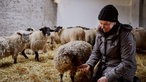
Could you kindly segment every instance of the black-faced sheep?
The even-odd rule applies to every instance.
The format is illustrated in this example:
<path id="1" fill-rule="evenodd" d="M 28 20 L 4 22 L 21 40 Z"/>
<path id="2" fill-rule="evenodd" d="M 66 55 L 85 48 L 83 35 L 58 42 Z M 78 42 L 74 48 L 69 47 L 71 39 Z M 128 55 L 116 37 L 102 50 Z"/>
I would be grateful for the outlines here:
<path id="1" fill-rule="evenodd" d="M 40 29 L 38 30 L 40 31 L 33 31 L 33 32 L 30 36 L 30 38 L 29 36 L 30 41 L 26 48 L 27 49 L 32 49 L 32 50 L 35 54 L 35 60 L 39 61 L 39 56 L 38 51 L 40 50 L 44 50 L 45 46 L 47 42 L 48 36 L 50 36 L 50 32 L 55 31 L 53 30 L 52 30 L 48 27 L 44 27 Z M 28 58 L 25 53 L 25 49 L 21 52 L 22 54 L 25 58 Z"/>
<path id="2" fill-rule="evenodd" d="M 13 60 L 14 58 L 14 63 L 17 63 L 17 59 L 18 53 L 22 51 L 25 47 L 26 45 L 29 41 L 29 35 L 32 33 L 25 33 L 27 32 L 21 33 L 23 32 L 17 32 L 17 34 L 7 37 L 0 37 L 0 59 L 8 56 L 12 55 Z"/>
<path id="3" fill-rule="evenodd" d="M 72 41 L 70 42 L 60 46 L 58 49 L 57 54 L 54 56 L 55 68 L 59 71 L 60 75 L 60 82 L 63 82 L 62 78 L 64 73 L 67 71 L 70 71 L 70 75 L 72 82 L 74 82 L 74 77 L 76 73 L 77 69 L 77 65 L 78 66 L 86 62 L 89 57 L 92 50 L 92 46 L 88 43 L 84 41 Z"/>

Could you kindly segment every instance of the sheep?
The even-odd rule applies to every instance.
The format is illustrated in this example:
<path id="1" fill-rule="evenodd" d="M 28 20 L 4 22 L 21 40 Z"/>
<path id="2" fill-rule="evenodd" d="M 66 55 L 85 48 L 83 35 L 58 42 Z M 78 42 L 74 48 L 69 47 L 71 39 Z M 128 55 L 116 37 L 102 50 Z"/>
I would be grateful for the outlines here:
<path id="1" fill-rule="evenodd" d="M 146 38 L 146 32 L 145 28 L 136 28 L 132 30 L 132 32 L 136 40 L 136 44 L 137 52 L 145 52 L 146 48 L 146 42 L 145 44 Z"/>
<path id="2" fill-rule="evenodd" d="M 52 50 L 55 48 L 55 44 L 57 44 L 61 43 L 60 40 L 60 39 L 57 33 L 54 31 L 55 32 L 51 32 L 50 35 L 47 40 L 47 44 L 46 47 Z"/>
<path id="3" fill-rule="evenodd" d="M 52 41 L 56 43 L 56 44 L 60 44 L 61 43 L 60 36 L 59 37 L 58 32 L 52 32 L 50 36 L 52 37 Z"/>
<path id="4" fill-rule="evenodd" d="M 49 47 L 52 51 L 55 47 L 55 42 L 54 44 L 55 40 L 54 36 L 55 38 L 54 32 L 51 32 L 50 36 L 48 37 L 47 42 L 46 48 Z"/>
<path id="5" fill-rule="evenodd" d="M 85 41 L 85 33 L 83 29 L 81 28 L 73 28 L 67 29 L 59 27 L 58 27 L 54 30 L 56 31 L 54 35 L 56 36 L 54 37 L 58 39 L 54 39 L 59 41 L 56 42 L 61 42 L 61 44 L 63 44 L 67 43 L 71 41 L 77 40 L 81 40 Z"/>
<path id="6" fill-rule="evenodd" d="M 3 57 L 7 57 L 11 55 L 12 55 L 12 57 L 14 60 L 14 64 L 17 63 L 17 59 L 18 53 L 22 51 L 25 47 L 26 45 L 29 41 L 29 36 L 31 33 L 30 32 L 26 32 L 22 33 L 22 31 L 20 32 L 16 32 L 18 33 L 11 36 L 0 37 L 0 59 L 5 58 Z"/>
<path id="7" fill-rule="evenodd" d="M 63 79 L 63 75 L 66 71 L 70 71 L 70 77 L 72 81 L 73 82 L 74 82 L 74 77 L 76 73 L 77 69 L 77 65 L 78 66 L 86 62 L 89 57 L 92 50 L 92 46 L 88 43 L 84 41 L 73 41 L 69 42 L 65 44 L 60 46 L 57 51 L 54 57 L 54 64 L 55 68 L 59 71 L 60 75 L 60 82 L 63 82 L 62 77 Z"/>
<path id="8" fill-rule="evenodd" d="M 93 46 L 94 46 L 96 36 L 97 32 L 97 30 L 95 29 L 87 29 L 89 30 L 85 29 L 84 32 L 85 30 L 85 41 L 89 43 Z"/>
<path id="9" fill-rule="evenodd" d="M 40 31 L 33 31 L 33 32 L 30 36 L 29 38 L 30 40 L 29 44 L 27 46 L 21 53 L 24 57 L 28 59 L 27 55 L 25 53 L 25 49 L 32 49 L 32 50 L 35 54 L 35 60 L 39 61 L 39 56 L 38 51 L 40 50 L 44 50 L 45 46 L 47 42 L 48 36 L 50 36 L 50 32 L 55 31 L 53 30 L 52 30 L 48 27 L 44 27 L 40 29 L 38 30 Z"/>
<path id="10" fill-rule="evenodd" d="M 85 41 L 89 43 L 93 46 L 94 46 L 95 40 L 95 39 L 97 32 L 96 28 L 88 28 L 80 26 L 76 26 L 74 27 L 67 27 L 68 29 L 75 28 L 82 28 L 84 30 L 85 34 Z"/>
<path id="11" fill-rule="evenodd" d="M 31 49 L 27 49 L 25 50 L 25 54 L 34 54 L 33 51 Z M 25 31 L 32 32 L 36 30 L 32 27 L 26 28 Z M 26 55 L 23 55 L 27 59 L 29 58 Z M 29 44 L 28 44 L 29 45 Z M 21 55 L 22 55 L 22 54 Z"/>

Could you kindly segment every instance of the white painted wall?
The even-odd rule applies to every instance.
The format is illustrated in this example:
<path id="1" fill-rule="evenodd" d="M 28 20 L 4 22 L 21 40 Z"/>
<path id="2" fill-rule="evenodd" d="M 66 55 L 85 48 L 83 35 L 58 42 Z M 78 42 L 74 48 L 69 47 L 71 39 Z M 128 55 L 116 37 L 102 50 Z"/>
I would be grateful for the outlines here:
<path id="1" fill-rule="evenodd" d="M 140 7 L 141 5 L 141 9 L 140 20 L 140 27 L 142 27 L 146 28 L 146 0 L 144 0 L 142 1 Z"/>
<path id="2" fill-rule="evenodd" d="M 32 27 L 36 29 L 38 29 L 42 27 L 43 26 L 47 26 L 54 27 L 52 26 L 56 25 L 56 15 L 57 9 L 56 4 L 52 1 L 54 0 L 0 0 L 0 36 L 4 36 L 13 34 L 14 32 L 18 30 L 22 30 L 28 28 L 28 27 Z"/>
<path id="3" fill-rule="evenodd" d="M 140 12 L 140 8 L 139 10 L 140 6 L 140 0 L 132 0 L 131 11 L 131 25 L 134 27 L 139 27 L 139 22 Z"/>
<path id="4" fill-rule="evenodd" d="M 107 0 L 109 1 L 105 0 L 57 0 L 58 2 L 58 6 L 57 21 L 57 25 L 64 26 L 64 27 L 80 25 L 80 26 L 93 27 L 98 27 L 96 26 L 100 23 L 98 23 L 98 15 L 100 11 L 103 7 L 104 6 L 108 4 L 112 4 L 118 9 L 119 13 L 119 21 L 123 23 L 131 24 L 131 19 L 130 21 L 131 15 L 131 7 L 132 3 L 131 1 L 133 0 Z"/>
<path id="5" fill-rule="evenodd" d="M 146 0 L 142 0 L 144 1 L 143 8 L 143 13 L 142 18 L 143 16 L 142 22 L 142 26 L 146 28 Z"/>

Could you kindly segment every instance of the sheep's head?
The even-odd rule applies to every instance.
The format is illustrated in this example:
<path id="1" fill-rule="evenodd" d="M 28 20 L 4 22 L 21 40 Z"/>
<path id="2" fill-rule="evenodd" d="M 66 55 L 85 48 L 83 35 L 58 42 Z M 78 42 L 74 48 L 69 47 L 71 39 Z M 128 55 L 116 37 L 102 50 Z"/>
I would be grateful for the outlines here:
<path id="1" fill-rule="evenodd" d="M 33 34 L 32 33 L 32 32 L 23 33 L 19 32 L 16 33 L 21 37 L 22 42 L 27 43 L 29 43 L 30 39 L 29 41 L 29 35 Z"/>
<path id="2" fill-rule="evenodd" d="M 55 32 L 58 33 L 56 34 L 60 36 L 63 30 L 63 27 L 61 26 L 59 26 L 55 28 Z"/>
<path id="3" fill-rule="evenodd" d="M 42 31 L 43 35 L 45 36 L 49 36 L 51 31 L 52 32 L 55 31 L 49 28 L 51 27 L 44 27 L 38 30 Z"/>
<path id="4" fill-rule="evenodd" d="M 58 32 L 62 29 L 64 28 L 61 26 L 56 26 L 55 28 L 55 32 Z"/>

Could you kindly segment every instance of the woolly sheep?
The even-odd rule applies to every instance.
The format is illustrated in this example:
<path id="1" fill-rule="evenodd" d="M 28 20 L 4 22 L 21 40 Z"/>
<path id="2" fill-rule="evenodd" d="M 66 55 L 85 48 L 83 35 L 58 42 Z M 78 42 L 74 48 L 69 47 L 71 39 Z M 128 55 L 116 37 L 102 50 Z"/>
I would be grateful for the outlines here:
<path id="1" fill-rule="evenodd" d="M 30 38 L 29 36 L 30 41 L 26 48 L 27 49 L 32 49 L 32 50 L 35 54 L 35 60 L 39 61 L 39 56 L 38 51 L 40 50 L 44 50 L 45 46 L 47 42 L 48 36 L 50 36 L 50 32 L 54 31 L 52 30 L 48 27 L 44 27 L 40 29 L 38 30 L 40 31 L 33 31 L 33 32 L 30 36 Z M 20 53 L 26 58 L 28 58 L 26 54 L 25 53 L 25 49 Z"/>
<path id="2" fill-rule="evenodd" d="M 97 30 L 95 29 L 90 29 L 86 30 L 85 28 L 84 32 L 85 30 L 85 41 L 89 43 L 93 46 L 94 46 L 96 36 L 97 32 Z"/>
<path id="3" fill-rule="evenodd" d="M 34 54 L 34 52 L 31 49 L 25 49 L 25 52 L 24 52 L 25 54 Z M 25 31 L 32 32 L 36 30 L 32 27 L 26 28 Z M 27 59 L 29 58 L 26 55 L 23 55 Z M 29 45 L 29 43 L 27 45 Z M 22 55 L 22 54 L 21 54 Z"/>
<path id="4" fill-rule="evenodd" d="M 56 28 L 56 29 L 57 34 L 55 34 L 56 36 L 54 37 L 58 39 L 56 40 L 61 40 L 57 42 L 61 42 L 61 44 L 64 44 L 71 41 L 80 40 L 85 41 L 85 33 L 83 29 L 81 28 L 73 28 L 67 29 L 59 27 L 60 28 Z"/>
<path id="5" fill-rule="evenodd" d="M 60 82 L 63 82 L 62 78 L 64 73 L 67 71 L 70 71 L 70 75 L 72 82 L 74 82 L 74 77 L 76 73 L 77 69 L 77 65 L 78 66 L 86 62 L 89 57 L 92 50 L 92 46 L 88 43 L 84 41 L 72 41 L 70 42 L 60 46 L 57 51 L 57 53 L 54 57 L 55 68 L 59 71 L 60 75 Z"/>
<path id="6" fill-rule="evenodd" d="M 29 41 L 29 36 L 31 33 L 30 32 L 26 33 L 27 32 L 22 33 L 22 31 L 20 32 L 16 32 L 18 33 L 8 37 L 0 37 L 0 59 L 5 58 L 3 57 L 7 57 L 11 55 L 12 55 L 13 60 L 14 58 L 14 63 L 17 63 L 17 59 L 18 53 L 22 51 L 25 47 L 26 45 Z"/>
<path id="7" fill-rule="evenodd" d="M 146 42 L 145 44 L 146 38 L 146 29 L 144 28 L 136 28 L 132 30 L 132 34 L 133 33 L 136 40 L 136 44 L 137 52 L 143 52 L 144 51 L 145 53 L 146 47 Z"/>
<path id="8" fill-rule="evenodd" d="M 73 28 L 82 28 L 84 30 L 85 34 L 85 41 L 89 43 L 93 46 L 94 46 L 95 40 L 95 39 L 97 32 L 96 28 L 88 28 L 81 26 L 77 26 Z M 74 27 L 67 27 L 69 29 Z"/>
<path id="9" fill-rule="evenodd" d="M 48 38 L 46 48 L 51 50 L 55 49 L 56 45 L 56 44 L 60 44 L 60 42 L 61 44 L 60 39 L 57 33 L 55 32 L 51 32 L 50 36 Z"/>

